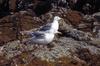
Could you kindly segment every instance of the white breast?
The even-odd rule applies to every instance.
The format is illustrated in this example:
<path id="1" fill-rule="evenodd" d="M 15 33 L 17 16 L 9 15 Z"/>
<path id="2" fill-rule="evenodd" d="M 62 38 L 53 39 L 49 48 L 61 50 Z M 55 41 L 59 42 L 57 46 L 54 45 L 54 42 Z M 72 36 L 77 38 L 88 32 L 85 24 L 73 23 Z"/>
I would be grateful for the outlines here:
<path id="1" fill-rule="evenodd" d="M 46 34 L 45 35 L 45 43 L 47 43 L 47 44 L 53 41 L 54 37 L 54 34 L 50 33 L 51 34 L 48 33 Z"/>
<path id="2" fill-rule="evenodd" d="M 55 31 L 58 31 L 59 26 L 58 21 L 54 21 L 52 24 L 51 28 Z"/>

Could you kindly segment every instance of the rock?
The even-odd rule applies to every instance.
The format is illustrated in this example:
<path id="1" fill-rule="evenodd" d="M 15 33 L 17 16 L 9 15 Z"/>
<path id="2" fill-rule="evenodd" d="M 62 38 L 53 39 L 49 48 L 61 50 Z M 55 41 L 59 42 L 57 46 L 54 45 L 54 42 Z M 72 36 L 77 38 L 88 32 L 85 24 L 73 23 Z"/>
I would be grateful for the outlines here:
<path id="1" fill-rule="evenodd" d="M 100 49 L 100 38 L 93 38 L 91 39 L 93 40 L 88 42 L 95 46 L 98 46 Z"/>
<path id="2" fill-rule="evenodd" d="M 17 4 L 16 6 L 17 0 L 9 0 L 9 9 L 13 12 L 17 11 L 16 10 Z"/>
<path id="3" fill-rule="evenodd" d="M 77 0 L 77 1 L 74 5 L 73 3 L 74 7 L 73 8 L 84 13 L 85 14 L 93 14 L 94 12 L 98 12 L 100 8 L 100 7 L 97 6 L 100 6 L 99 2 L 100 2 L 99 0 L 94 0 L 96 1 L 92 0 L 87 0 L 89 1 L 83 0 Z M 93 7 L 95 8 L 92 8 Z"/>
<path id="4" fill-rule="evenodd" d="M 98 30 L 98 32 L 96 36 L 98 38 L 100 38 L 100 30 Z"/>
<path id="5" fill-rule="evenodd" d="M 50 48 L 43 48 L 43 47 L 39 47 L 38 48 L 33 46 L 34 44 L 32 45 L 32 44 L 25 45 L 23 47 L 21 46 L 18 41 L 15 41 L 15 42 L 11 42 L 9 44 L 5 45 L 5 48 L 2 50 L 5 52 L 4 54 L 7 54 L 5 55 L 5 58 L 7 58 L 9 60 L 10 58 L 16 59 L 17 58 L 18 60 L 23 60 L 24 64 L 26 65 L 28 63 L 28 65 L 32 64 L 32 63 L 35 64 L 34 60 L 36 60 L 38 62 L 39 62 L 38 65 L 45 64 L 45 63 L 51 63 L 51 64 L 55 64 L 56 63 L 58 66 L 60 62 L 67 65 L 70 65 L 70 64 L 74 66 L 74 65 L 79 65 L 79 66 L 84 64 L 85 66 L 88 66 L 88 64 L 93 65 L 93 62 L 95 62 L 97 64 L 97 66 L 100 64 L 98 62 L 99 62 L 99 60 L 97 60 L 98 57 L 99 57 L 100 54 L 100 49 L 97 46 L 91 45 L 83 41 L 76 41 L 76 40 L 74 40 L 73 38 L 69 38 L 69 37 L 60 37 L 54 40 L 53 43 L 50 44 L 55 44 L 55 46 L 52 48 L 51 49 Z M 14 63 L 21 64 L 21 61 L 20 61 L 17 63 L 17 61 Z M 31 50 L 30 49 L 31 46 L 33 46 L 33 48 L 31 48 Z M 88 50 L 88 52 L 84 48 L 86 48 Z M 85 57 L 86 59 L 90 59 L 90 60 L 85 60 Z M 85 54 L 89 54 L 88 56 L 87 55 L 85 56 Z M 24 52 L 21 50 L 24 49 Z M 94 56 L 96 59 L 93 59 Z M 33 59 L 29 59 L 29 57 Z M 84 56 L 81 55 L 84 54 Z M 18 59 L 18 57 L 21 57 Z M 62 58 L 65 57 L 65 59 Z M 20 46 L 18 46 L 19 44 Z M 27 47 L 29 47 L 28 49 Z M 19 51 L 21 52 L 19 53 Z M 89 54 L 90 52 L 91 54 Z M 88 57 L 90 55 L 90 57 Z M 18 57 L 16 57 L 17 55 Z M 45 61 L 45 63 L 43 63 Z M 97 62 L 95 62 L 96 60 Z M 66 63 L 64 63 L 65 61 Z M 15 46 L 13 47 L 13 46 Z M 16 48 L 18 48 L 16 49 Z M 75 62 L 75 61 L 77 61 Z M 71 63 L 69 64 L 69 63 Z M 16 43 L 16 44 L 15 44 Z M 30 47 L 29 46 L 30 46 Z M 50 50 L 49 49 L 50 49 Z M 95 50 L 94 50 L 95 49 Z M 82 50 L 82 51 L 81 50 Z M 81 52 L 80 51 L 81 51 Z M 13 61 L 13 60 L 12 61 Z M 29 60 L 29 61 L 28 60 Z M 91 60 L 91 61 L 90 61 Z M 68 61 L 68 62 L 67 62 Z"/>
<path id="6" fill-rule="evenodd" d="M 9 11 L 9 0 L 0 0 L 0 16 L 1 14 L 0 18 L 4 17 L 5 16 L 10 14 Z"/>
<path id="7" fill-rule="evenodd" d="M 89 66 L 94 65 L 99 66 L 100 65 L 98 60 L 97 60 L 99 57 L 99 55 L 96 56 L 95 54 L 95 56 L 91 53 L 89 49 L 83 48 L 84 49 L 80 49 L 78 53 L 79 54 L 81 55 L 79 57 L 84 60 L 86 61 L 86 62 Z M 94 51 L 93 50 L 93 52 L 94 52 Z M 95 65 L 95 63 L 96 63 L 96 64 Z"/>
<path id="8" fill-rule="evenodd" d="M 37 16 L 39 16 L 48 12 L 52 9 L 51 1 L 47 1 L 49 0 L 42 2 L 40 2 L 38 3 L 35 8 L 34 11 L 35 12 Z"/>
<path id="9" fill-rule="evenodd" d="M 77 40 L 87 40 L 85 41 L 91 40 L 91 36 L 93 36 L 89 33 L 86 33 L 82 31 L 75 29 L 69 25 L 67 24 L 63 21 L 64 22 L 59 22 L 61 23 L 60 26 L 59 31 L 61 31 L 64 35 L 72 37 Z"/>
<path id="10" fill-rule="evenodd" d="M 86 28 L 88 26 L 85 24 L 79 24 L 78 27 L 78 29 Z"/>
<path id="11" fill-rule="evenodd" d="M 83 17 L 85 21 L 86 22 L 90 22 L 88 23 L 94 22 L 94 17 L 91 15 L 84 15 L 84 17 Z"/>
<path id="12" fill-rule="evenodd" d="M 0 18 L 0 66 L 42 66 L 40 65 L 45 66 L 100 66 L 100 26 L 99 12 L 95 13 L 93 12 L 99 11 L 100 7 L 97 6 L 100 4 L 98 4 L 100 0 L 87 0 L 89 1 L 83 0 L 65 0 L 67 1 L 61 0 L 17 0 L 0 0 L 0 14 L 2 18 Z M 56 35 L 53 41 L 48 45 L 28 44 L 24 44 L 20 42 L 22 39 L 27 38 L 27 36 L 23 36 L 18 32 L 25 30 L 29 30 L 31 31 L 38 30 L 37 28 L 46 24 L 51 21 L 52 21 L 52 19 L 55 15 L 59 16 L 63 19 L 58 23 L 60 24 L 59 31 L 63 34 L 57 35 Z M 80 11 L 75 11 L 75 10 L 79 10 Z M 85 14 L 87 15 L 83 15 L 83 13 Z M 39 10 L 43 9 L 42 10 L 42 11 Z M 10 13 L 10 15 L 7 14 Z M 7 15 L 9 16 L 4 16 Z M 94 5 L 93 3 L 94 1 Z M 93 9 L 92 7 L 93 5 Z"/>
<path id="13" fill-rule="evenodd" d="M 81 23 L 83 17 L 81 13 L 77 11 L 68 11 L 66 15 L 66 19 L 69 20 L 69 21 L 72 25 L 76 27 L 78 25 Z M 77 18 L 76 19 L 76 17 L 77 17 Z"/>
<path id="14" fill-rule="evenodd" d="M 95 22 L 93 23 L 94 29 L 93 27 L 93 32 L 98 33 L 100 29 L 100 23 L 99 22 Z"/>
<path id="15" fill-rule="evenodd" d="M 10 61 L 9 61 L 5 58 L 1 56 L 0 59 L 0 66 L 9 65 L 10 65 Z"/>
<path id="16" fill-rule="evenodd" d="M 98 21 L 100 21 L 100 12 L 96 12 L 98 13 L 94 13 L 92 16 Z"/>

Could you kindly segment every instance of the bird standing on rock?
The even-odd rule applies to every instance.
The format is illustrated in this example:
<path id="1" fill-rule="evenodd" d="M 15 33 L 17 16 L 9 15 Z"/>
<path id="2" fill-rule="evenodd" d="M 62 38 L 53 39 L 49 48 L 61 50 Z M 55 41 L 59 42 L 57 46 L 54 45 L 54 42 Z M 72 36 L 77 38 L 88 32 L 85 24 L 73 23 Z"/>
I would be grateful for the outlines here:
<path id="1" fill-rule="evenodd" d="M 55 16 L 53 22 L 51 23 L 49 23 L 40 28 L 39 31 L 33 32 L 25 31 L 21 32 L 28 35 L 32 35 L 30 36 L 32 37 L 22 41 L 25 42 L 30 42 L 28 43 L 32 42 L 30 43 L 43 44 L 48 44 L 53 41 L 54 37 L 56 33 L 61 33 L 58 31 L 59 27 L 59 23 L 58 23 L 61 18 L 59 16 Z"/>

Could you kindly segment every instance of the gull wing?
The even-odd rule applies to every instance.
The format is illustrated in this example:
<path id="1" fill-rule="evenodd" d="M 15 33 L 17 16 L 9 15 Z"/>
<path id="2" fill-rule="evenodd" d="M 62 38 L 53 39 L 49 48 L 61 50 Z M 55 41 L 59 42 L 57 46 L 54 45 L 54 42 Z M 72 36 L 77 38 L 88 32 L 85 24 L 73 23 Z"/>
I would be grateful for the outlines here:
<path id="1" fill-rule="evenodd" d="M 45 33 L 43 32 L 34 32 L 31 34 L 33 38 L 41 39 L 45 37 Z"/>
<path id="2" fill-rule="evenodd" d="M 46 31 L 51 29 L 52 23 L 49 23 L 45 25 L 40 28 L 39 31 Z"/>

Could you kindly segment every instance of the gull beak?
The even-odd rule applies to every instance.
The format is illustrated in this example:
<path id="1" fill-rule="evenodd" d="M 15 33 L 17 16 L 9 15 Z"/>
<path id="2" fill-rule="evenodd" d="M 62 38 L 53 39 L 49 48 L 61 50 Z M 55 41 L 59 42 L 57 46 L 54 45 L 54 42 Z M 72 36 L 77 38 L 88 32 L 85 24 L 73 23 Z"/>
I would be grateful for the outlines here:
<path id="1" fill-rule="evenodd" d="M 58 31 L 55 33 L 61 34 L 62 34 L 62 33 Z"/>

